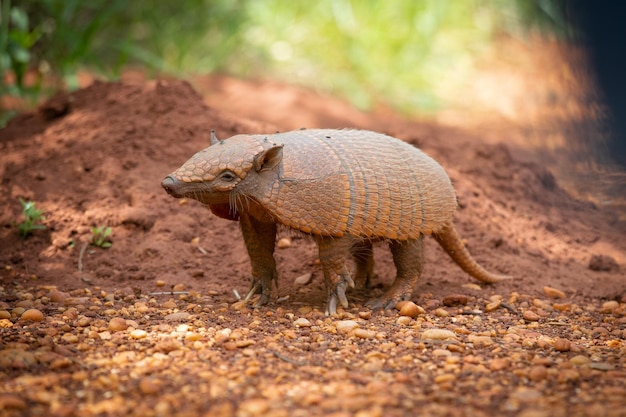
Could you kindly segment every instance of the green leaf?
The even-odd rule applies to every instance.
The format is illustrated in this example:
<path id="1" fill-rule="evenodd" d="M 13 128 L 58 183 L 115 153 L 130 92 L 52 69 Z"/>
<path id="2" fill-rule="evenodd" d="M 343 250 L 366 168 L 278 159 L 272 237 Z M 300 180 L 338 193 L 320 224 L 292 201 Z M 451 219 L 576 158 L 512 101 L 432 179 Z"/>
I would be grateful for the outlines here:
<path id="1" fill-rule="evenodd" d="M 23 9 L 14 6 L 11 10 L 11 21 L 16 28 L 23 32 L 27 32 L 29 28 L 28 27 L 28 16 Z"/>

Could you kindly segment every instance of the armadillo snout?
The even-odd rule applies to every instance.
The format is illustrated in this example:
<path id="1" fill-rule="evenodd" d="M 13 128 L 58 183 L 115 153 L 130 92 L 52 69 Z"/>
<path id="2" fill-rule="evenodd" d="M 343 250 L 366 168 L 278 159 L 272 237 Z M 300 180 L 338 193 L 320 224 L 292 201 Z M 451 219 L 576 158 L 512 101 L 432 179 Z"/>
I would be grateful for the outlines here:
<path id="1" fill-rule="evenodd" d="M 169 175 L 164 178 L 161 184 L 167 193 L 176 198 L 182 197 L 182 195 L 179 191 L 183 182 L 176 180 L 173 176 Z"/>

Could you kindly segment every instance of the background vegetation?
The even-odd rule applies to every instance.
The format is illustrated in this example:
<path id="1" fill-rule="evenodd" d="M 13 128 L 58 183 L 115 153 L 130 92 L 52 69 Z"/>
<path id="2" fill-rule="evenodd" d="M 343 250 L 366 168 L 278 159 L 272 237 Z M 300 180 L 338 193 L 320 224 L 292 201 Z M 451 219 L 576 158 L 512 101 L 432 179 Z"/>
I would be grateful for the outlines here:
<path id="1" fill-rule="evenodd" d="M 538 30 L 559 36 L 570 34 L 563 12 L 566 0 L 360 0 L 287 1 L 283 0 L 182 0 L 165 2 L 112 0 L 1 0 L 0 17 L 0 69 L 7 74 L 0 93 L 35 98 L 60 86 L 54 82 L 48 89 L 46 81 L 57 80 L 66 88 L 77 88 L 77 70 L 87 69 L 109 79 L 117 78 L 125 67 L 133 64 L 153 73 L 169 73 L 179 76 L 220 72 L 243 77 L 277 78 L 321 89 L 346 98 L 364 109 L 381 99 L 400 109 L 434 110 L 441 103 L 436 86 L 442 83 L 459 83 L 466 77 L 476 58 L 500 34 L 519 36 Z"/>

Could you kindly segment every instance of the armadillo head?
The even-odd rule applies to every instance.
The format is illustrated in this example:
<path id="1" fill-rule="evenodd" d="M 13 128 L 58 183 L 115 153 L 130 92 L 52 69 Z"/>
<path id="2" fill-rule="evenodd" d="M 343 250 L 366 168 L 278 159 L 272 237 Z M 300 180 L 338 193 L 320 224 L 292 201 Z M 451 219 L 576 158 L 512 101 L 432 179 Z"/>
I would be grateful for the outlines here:
<path id="1" fill-rule="evenodd" d="M 247 203 L 243 200 L 258 201 L 279 175 L 279 166 L 282 159 L 282 149 L 283 145 L 272 143 L 266 139 L 245 135 L 236 135 L 226 140 L 218 141 L 212 133 L 211 146 L 195 154 L 177 170 L 165 177 L 162 183 L 163 188 L 172 196 L 178 198 L 184 197 L 192 198 L 209 205 L 230 204 L 233 213 L 241 209 L 241 205 Z"/>

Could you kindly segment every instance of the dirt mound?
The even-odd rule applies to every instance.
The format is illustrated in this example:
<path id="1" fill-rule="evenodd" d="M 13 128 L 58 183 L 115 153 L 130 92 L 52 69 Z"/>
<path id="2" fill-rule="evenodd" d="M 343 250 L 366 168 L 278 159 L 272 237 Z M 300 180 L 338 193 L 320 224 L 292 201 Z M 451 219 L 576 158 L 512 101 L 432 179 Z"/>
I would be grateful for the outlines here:
<path id="1" fill-rule="evenodd" d="M 19 116 L 0 132 L 0 221 L 0 414 L 9 416 L 194 415 L 362 415 L 410 415 L 418 409 L 429 415 L 624 415 L 624 333 L 626 293 L 626 226 L 616 213 L 567 196 L 547 168 L 525 160 L 516 146 L 482 143 L 478 135 L 432 124 L 406 121 L 394 116 L 366 115 L 324 97 L 281 87 L 277 91 L 308 104 L 300 109 L 291 107 L 292 100 L 274 100 L 270 86 L 237 83 L 253 100 L 229 99 L 230 90 L 214 89 L 205 100 L 220 104 L 220 111 L 207 105 L 186 81 L 161 81 L 142 83 L 97 83 L 75 93 L 58 95 L 34 112 Z M 265 308 L 253 309 L 235 300 L 234 289 L 242 295 L 249 287 L 249 262 L 237 223 L 217 218 L 197 202 L 172 199 L 160 187 L 161 179 L 208 143 L 211 128 L 222 139 L 241 132 L 271 132 L 314 122 L 340 128 L 342 119 L 347 127 L 364 127 L 390 133 L 424 149 L 446 168 L 456 186 L 460 208 L 456 216 L 458 230 L 477 259 L 489 269 L 516 277 L 494 285 L 477 285 L 450 260 L 432 239 L 427 239 L 425 274 L 405 311 L 369 311 L 362 302 L 384 290 L 395 274 L 386 245 L 375 248 L 377 280 L 371 292 L 349 292 L 350 308 L 332 317 L 324 316 L 325 291 L 313 241 L 300 234 L 283 233 L 289 243 L 277 251 L 280 297 Z M 22 221 L 18 198 L 34 201 L 45 213 L 45 227 L 24 240 L 14 223 Z M 92 227 L 112 227 L 111 248 L 91 247 Z M 294 279 L 313 273 L 311 284 L 296 284 Z"/>
<path id="2" fill-rule="evenodd" d="M 248 285 L 248 261 L 236 223 L 216 218 L 194 201 L 182 204 L 164 194 L 159 180 L 208 143 L 209 131 L 214 128 L 221 139 L 242 132 L 271 132 L 285 127 L 268 122 L 254 122 L 244 118 L 246 107 L 236 117 L 208 107 L 187 82 L 159 81 L 140 84 L 99 83 L 71 94 L 59 94 L 36 111 L 16 117 L 0 134 L 2 187 L 2 220 L 0 261 L 9 267 L 1 273 L 12 282 L 36 281 L 70 289 L 89 283 L 102 288 L 123 288 L 139 291 L 154 289 L 154 281 L 160 280 L 232 298 L 232 290 L 245 291 Z M 574 295 L 612 298 L 625 294 L 626 235 L 624 222 L 619 222 L 615 214 L 571 198 L 560 189 L 551 173 L 543 167 L 516 159 L 515 149 L 502 145 L 483 144 L 473 135 L 433 125 L 404 122 L 392 125 L 374 117 L 358 118 L 353 110 L 345 125 L 383 130 L 424 149 L 443 164 L 455 183 L 461 208 L 457 216 L 459 229 L 473 254 L 491 269 L 516 276 L 513 281 L 497 285 L 499 293 L 515 289 L 539 292 L 544 285 L 557 286 Z M 320 275 L 313 242 L 295 234 L 291 247 L 277 252 L 281 280 L 280 295 L 323 305 L 322 279 L 315 279 L 310 287 L 293 288 L 293 279 L 308 272 Z M 425 292 L 441 294 L 470 281 L 468 277 L 447 258 L 434 242 L 428 242 L 426 271 L 417 294 Z M 33 201 L 46 212 L 46 229 L 25 240 L 19 237 L 13 222 L 20 221 L 19 197 Z M 271 107 L 270 95 L 248 92 L 255 98 L 253 117 L 260 119 L 262 108 L 268 116 L 289 111 L 287 99 Z M 111 226 L 113 245 L 107 250 L 90 247 L 81 255 L 81 249 L 91 238 L 91 227 Z M 393 267 L 386 248 L 377 248 L 379 281 L 385 286 L 393 277 Z M 308 113 L 333 112 L 342 105 L 325 106 L 310 104 L 298 117 L 315 121 Z M 589 268 L 590 261 L 600 256 L 613 258 L 612 268 Z M 318 120 L 329 120 L 330 115 L 318 114 Z M 310 103 L 317 97 L 310 92 L 306 102 Z M 368 119 L 368 126 L 358 126 L 358 121 Z M 329 98 L 317 96 L 319 102 Z"/>

